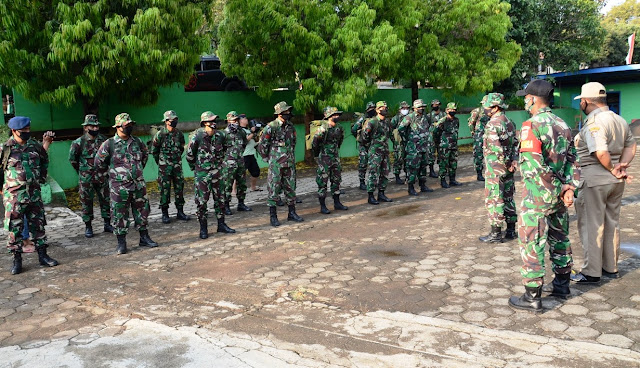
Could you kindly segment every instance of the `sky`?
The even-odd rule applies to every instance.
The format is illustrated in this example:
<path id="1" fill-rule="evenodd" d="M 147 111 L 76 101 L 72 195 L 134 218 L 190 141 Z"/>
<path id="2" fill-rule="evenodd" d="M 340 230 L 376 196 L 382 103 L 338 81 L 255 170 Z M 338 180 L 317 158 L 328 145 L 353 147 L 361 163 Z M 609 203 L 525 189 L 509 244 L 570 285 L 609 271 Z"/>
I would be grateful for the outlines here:
<path id="1" fill-rule="evenodd" d="M 621 4 L 624 3 L 625 0 L 609 0 L 608 2 L 607 0 L 607 5 L 601 9 L 601 11 L 604 15 L 605 14 L 613 7 Z"/>

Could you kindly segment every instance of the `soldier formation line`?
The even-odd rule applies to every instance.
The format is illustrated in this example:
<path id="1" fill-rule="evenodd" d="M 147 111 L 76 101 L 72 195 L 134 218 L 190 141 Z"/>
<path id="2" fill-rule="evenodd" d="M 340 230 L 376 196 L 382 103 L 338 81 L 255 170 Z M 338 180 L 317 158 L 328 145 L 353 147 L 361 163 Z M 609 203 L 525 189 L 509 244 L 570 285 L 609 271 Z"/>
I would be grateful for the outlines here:
<path id="1" fill-rule="evenodd" d="M 115 116 L 116 135 L 108 139 L 99 132 L 100 123 L 95 115 L 86 115 L 83 125 L 84 134 L 72 143 L 68 158 L 79 177 L 79 191 L 86 237 L 93 237 L 93 199 L 97 196 L 105 231 L 114 233 L 117 239 L 116 254 L 126 254 L 130 207 L 135 228 L 140 234 L 139 246 L 158 247 L 148 234 L 149 201 L 142 172 L 150 153 L 158 164 L 158 182 L 163 224 L 172 222 L 168 213 L 172 186 L 178 221 L 189 221 L 191 217 L 184 213 L 184 183 L 182 155 L 186 153 L 186 160 L 194 174 L 196 214 L 200 225 L 199 238 L 208 239 L 207 203 L 211 198 L 217 222 L 217 233 L 236 233 L 225 222 L 225 215 L 231 215 L 230 203 L 234 181 L 239 211 L 252 211 L 244 202 L 247 192 L 245 159 L 247 145 L 256 146 L 257 152 L 268 165 L 267 198 L 271 226 L 280 226 L 276 206 L 284 201 L 288 206 L 287 220 L 298 222 L 305 221 L 296 212 L 296 176 L 295 159 L 296 133 L 292 121 L 292 106 L 282 101 L 274 106 L 274 118 L 260 133 L 249 125 L 245 115 L 232 111 L 226 115 L 227 127 L 218 130 L 218 116 L 210 111 L 202 112 L 199 127 L 185 143 L 184 134 L 177 128 L 178 116 L 172 109 L 163 114 L 165 126 L 156 133 L 148 146 L 131 134 L 135 123 L 126 112 Z M 496 243 L 518 238 L 523 262 L 521 273 L 526 293 L 508 299 L 511 307 L 535 311 L 542 311 L 541 296 L 545 266 L 544 249 L 548 244 L 555 280 L 543 290 L 563 299 L 569 295 L 569 278 L 573 264 L 568 234 L 569 224 L 567 207 L 571 206 L 580 183 L 580 168 L 570 128 L 549 109 L 554 86 L 543 80 L 534 80 L 516 94 L 523 97 L 531 118 L 524 122 L 518 138 L 514 124 L 505 114 L 505 97 L 499 93 L 489 93 L 472 112 L 468 122 L 473 138 L 474 164 L 478 181 L 484 181 L 490 232 L 478 240 Z M 427 104 L 417 98 L 411 106 L 403 100 L 397 115 L 390 118 L 386 101 L 368 102 L 364 114 L 355 121 L 350 130 L 358 144 L 360 189 L 368 192 L 368 204 L 393 201 L 385 195 L 392 166 L 396 184 L 406 184 L 409 196 L 417 196 L 416 182 L 421 192 L 433 192 L 427 185 L 427 177 L 439 178 L 442 189 L 461 185 L 456 179 L 459 123 L 456 104 L 450 101 L 442 112 L 438 100 L 431 101 L 431 111 L 427 113 Z M 2 146 L 1 155 L 5 212 L 4 228 L 8 231 L 8 249 L 13 255 L 12 275 L 22 272 L 23 231 L 31 233 L 42 265 L 52 267 L 59 264 L 46 253 L 45 218 L 39 187 L 47 177 L 48 159 L 46 147 L 30 137 L 30 118 L 14 117 L 8 122 L 13 136 Z M 331 193 L 335 211 L 349 210 L 340 202 L 342 169 L 338 152 L 346 134 L 338 122 L 343 112 L 331 106 L 324 109 L 322 121 L 318 121 L 307 140 L 318 164 L 316 179 L 321 214 L 331 213 L 326 204 L 327 190 Z M 514 172 L 519 168 L 522 178 L 523 199 L 517 211 L 513 198 L 515 189 Z M 608 171 L 619 181 L 625 178 L 629 159 Z M 390 164 L 389 140 L 393 147 L 394 165 Z M 436 156 L 439 171 L 434 170 Z M 592 98 L 583 93 L 582 99 Z"/>

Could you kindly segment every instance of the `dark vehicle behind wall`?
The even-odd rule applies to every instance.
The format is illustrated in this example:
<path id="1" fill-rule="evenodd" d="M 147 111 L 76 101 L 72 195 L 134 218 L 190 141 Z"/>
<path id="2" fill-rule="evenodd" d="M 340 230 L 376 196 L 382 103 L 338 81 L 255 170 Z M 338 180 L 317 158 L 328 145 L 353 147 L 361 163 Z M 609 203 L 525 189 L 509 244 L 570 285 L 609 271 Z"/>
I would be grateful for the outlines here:
<path id="1" fill-rule="evenodd" d="M 221 71 L 219 58 L 215 56 L 203 56 L 200 59 L 200 63 L 195 68 L 195 73 L 191 76 L 187 85 L 185 85 L 185 91 L 238 91 L 248 89 L 246 83 L 237 77 L 236 76 L 228 77 Z"/>

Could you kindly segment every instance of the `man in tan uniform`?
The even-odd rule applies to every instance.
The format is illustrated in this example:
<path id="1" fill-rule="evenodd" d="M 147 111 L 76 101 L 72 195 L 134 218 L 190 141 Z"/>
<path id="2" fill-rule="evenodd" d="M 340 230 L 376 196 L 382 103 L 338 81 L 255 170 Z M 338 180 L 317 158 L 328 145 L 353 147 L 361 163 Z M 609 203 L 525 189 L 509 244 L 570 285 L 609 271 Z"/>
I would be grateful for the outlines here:
<path id="1" fill-rule="evenodd" d="M 598 82 L 591 82 L 583 85 L 580 95 L 574 98 L 580 101 L 580 108 L 588 116 L 580 132 L 574 139 L 581 167 L 581 176 L 576 203 L 578 219 L 578 230 L 584 250 L 584 261 L 581 272 L 571 278 L 578 284 L 598 283 L 603 275 L 612 278 L 618 278 L 617 264 L 619 255 L 620 241 L 619 220 L 621 201 L 627 177 L 626 171 L 636 152 L 636 143 L 625 120 L 620 116 L 609 110 L 606 100 L 606 88 Z"/>

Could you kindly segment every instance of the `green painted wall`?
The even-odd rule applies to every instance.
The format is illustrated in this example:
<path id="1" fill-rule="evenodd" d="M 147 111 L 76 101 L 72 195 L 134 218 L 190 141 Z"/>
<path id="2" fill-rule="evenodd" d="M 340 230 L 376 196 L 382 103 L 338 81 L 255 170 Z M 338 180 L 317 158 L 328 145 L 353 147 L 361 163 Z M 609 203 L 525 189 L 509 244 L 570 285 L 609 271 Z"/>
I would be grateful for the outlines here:
<path id="1" fill-rule="evenodd" d="M 635 119 L 640 119 L 640 104 L 637 103 L 640 101 L 640 89 L 636 83 L 603 83 L 608 92 L 620 92 L 620 114 L 629 124 Z M 563 107 L 571 107 L 576 110 L 577 120 L 584 119 L 584 115 L 579 112 L 579 101 L 573 100 L 574 97 L 580 95 L 581 85 L 571 86 L 564 86 L 560 85 L 556 90 L 556 103 Z"/>

